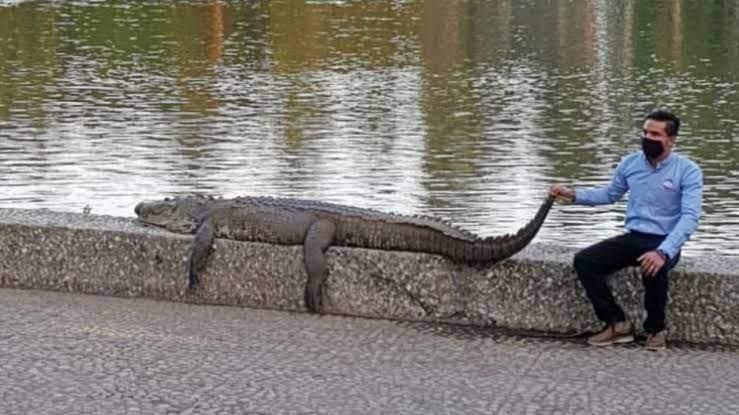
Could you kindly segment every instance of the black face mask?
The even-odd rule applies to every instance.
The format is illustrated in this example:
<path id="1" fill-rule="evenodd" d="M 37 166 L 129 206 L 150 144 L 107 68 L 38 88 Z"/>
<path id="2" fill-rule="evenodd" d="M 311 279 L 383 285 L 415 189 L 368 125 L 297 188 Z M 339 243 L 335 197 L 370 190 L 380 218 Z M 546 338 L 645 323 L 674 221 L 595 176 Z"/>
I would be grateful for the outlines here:
<path id="1" fill-rule="evenodd" d="M 663 144 L 659 141 L 653 140 L 643 136 L 642 135 L 641 140 L 642 150 L 647 157 L 651 159 L 655 159 L 659 157 L 663 153 L 664 149 Z"/>

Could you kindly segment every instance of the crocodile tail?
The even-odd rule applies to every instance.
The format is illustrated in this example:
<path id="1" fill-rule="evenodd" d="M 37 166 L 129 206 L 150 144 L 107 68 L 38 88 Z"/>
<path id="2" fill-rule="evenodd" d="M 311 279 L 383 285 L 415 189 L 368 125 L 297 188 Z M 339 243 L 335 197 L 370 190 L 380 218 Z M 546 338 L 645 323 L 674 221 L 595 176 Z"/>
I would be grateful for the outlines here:
<path id="1" fill-rule="evenodd" d="M 546 218 L 554 202 L 554 198 L 550 194 L 539 208 L 534 218 L 527 224 L 514 234 L 502 236 L 485 238 L 478 242 L 473 248 L 469 259 L 473 261 L 486 262 L 497 262 L 503 260 L 512 256 L 528 245 L 535 237 Z"/>

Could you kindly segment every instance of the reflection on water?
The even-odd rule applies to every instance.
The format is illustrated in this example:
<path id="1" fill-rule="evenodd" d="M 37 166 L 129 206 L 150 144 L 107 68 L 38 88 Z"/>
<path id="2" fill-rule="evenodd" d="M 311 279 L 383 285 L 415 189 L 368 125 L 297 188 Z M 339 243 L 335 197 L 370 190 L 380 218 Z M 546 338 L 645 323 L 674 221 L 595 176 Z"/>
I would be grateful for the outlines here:
<path id="1" fill-rule="evenodd" d="M 94 213 L 132 216 L 137 201 L 196 190 L 226 195 L 265 194 L 319 199 L 392 211 L 441 215 L 484 235 L 511 232 L 531 218 L 551 182 L 604 185 L 622 154 L 637 149 L 636 133 L 642 116 L 653 107 L 668 106 L 682 116 L 684 124 L 678 149 L 700 163 L 706 176 L 705 219 L 685 252 L 739 254 L 739 159 L 735 142 L 739 134 L 739 13 L 736 2 L 636 1 L 585 0 L 577 2 L 456 1 L 279 1 L 141 1 L 0 2 L 0 206 L 80 211 L 88 204 Z M 621 231 L 625 203 L 600 208 L 556 207 L 537 240 L 579 247 Z"/>

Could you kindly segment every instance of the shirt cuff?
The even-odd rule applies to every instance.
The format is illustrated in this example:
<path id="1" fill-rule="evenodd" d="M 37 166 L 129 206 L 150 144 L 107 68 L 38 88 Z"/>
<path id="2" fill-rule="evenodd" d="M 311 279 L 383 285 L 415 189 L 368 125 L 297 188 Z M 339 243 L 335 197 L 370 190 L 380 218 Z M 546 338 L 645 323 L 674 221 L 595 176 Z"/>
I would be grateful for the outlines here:
<path id="1" fill-rule="evenodd" d="M 574 189 L 573 204 L 577 204 L 582 202 L 581 201 L 583 200 L 583 189 L 576 189 L 578 188 Z"/>
<path id="2" fill-rule="evenodd" d="M 669 254 L 667 254 L 664 250 L 660 249 L 657 249 L 657 252 L 661 255 L 662 255 L 664 260 L 668 262 L 671 258 Z"/>
<path id="3" fill-rule="evenodd" d="M 667 247 L 660 245 L 657 249 L 657 251 L 661 251 L 662 252 L 666 255 L 668 260 L 669 260 L 675 257 L 677 253 L 678 252 L 673 252 L 673 250 L 667 248 Z"/>

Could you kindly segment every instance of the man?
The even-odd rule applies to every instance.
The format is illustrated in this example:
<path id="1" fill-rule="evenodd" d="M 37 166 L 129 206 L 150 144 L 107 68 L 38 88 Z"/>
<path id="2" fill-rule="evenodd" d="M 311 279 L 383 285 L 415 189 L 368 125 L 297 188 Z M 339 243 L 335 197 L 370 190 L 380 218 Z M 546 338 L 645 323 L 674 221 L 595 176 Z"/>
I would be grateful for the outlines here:
<path id="1" fill-rule="evenodd" d="M 574 259 L 574 267 L 598 318 L 606 324 L 605 330 L 587 339 L 590 345 L 603 346 L 634 341 L 632 325 L 614 299 L 606 281 L 609 274 L 626 267 L 640 265 L 645 292 L 644 303 L 648 315 L 642 326 L 647 334 L 646 347 L 652 351 L 666 348 L 665 312 L 668 296 L 668 273 L 679 260 L 682 245 L 696 229 L 701 213 L 702 191 L 702 172 L 694 162 L 673 151 L 680 124 L 676 116 L 666 110 L 655 110 L 646 116 L 641 139 L 642 151 L 628 155 L 621 160 L 609 185 L 591 189 L 575 189 L 559 184 L 551 186 L 550 193 L 557 198 L 581 205 L 599 205 L 617 202 L 628 190 L 630 192 L 625 221 L 626 233 L 595 244 L 577 253 Z"/>

